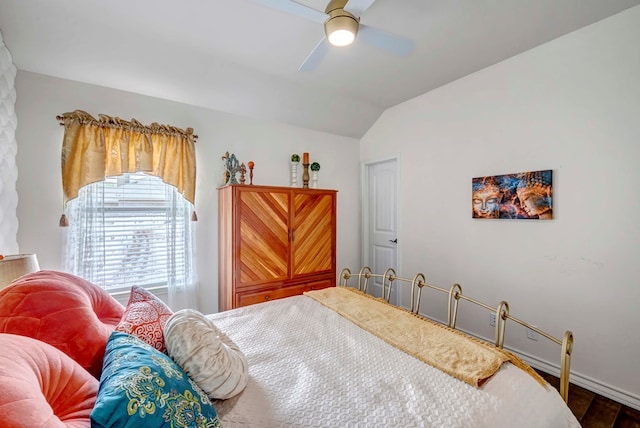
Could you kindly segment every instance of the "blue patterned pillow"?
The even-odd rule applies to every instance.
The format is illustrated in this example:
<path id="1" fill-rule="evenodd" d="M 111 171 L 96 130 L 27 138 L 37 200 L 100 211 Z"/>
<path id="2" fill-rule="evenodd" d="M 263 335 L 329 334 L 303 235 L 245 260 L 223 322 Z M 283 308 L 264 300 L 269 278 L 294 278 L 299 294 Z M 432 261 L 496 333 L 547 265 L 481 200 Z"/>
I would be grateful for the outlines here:
<path id="1" fill-rule="evenodd" d="M 204 392 L 184 373 L 182 369 L 167 356 L 139 339 L 126 333 L 116 331 L 112 333 L 107 344 L 97 401 L 91 415 L 91 427 L 177 427 L 210 428 L 219 427 L 220 423 L 213 405 Z"/>

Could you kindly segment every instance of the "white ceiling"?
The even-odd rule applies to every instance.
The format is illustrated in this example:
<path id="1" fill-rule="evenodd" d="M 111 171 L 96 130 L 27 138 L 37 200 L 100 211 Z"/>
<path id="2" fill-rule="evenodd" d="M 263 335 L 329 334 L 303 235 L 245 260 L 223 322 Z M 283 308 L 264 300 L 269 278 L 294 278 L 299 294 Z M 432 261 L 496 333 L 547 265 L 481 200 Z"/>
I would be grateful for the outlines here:
<path id="1" fill-rule="evenodd" d="M 639 4 L 639 0 L 378 0 L 361 16 L 361 23 L 413 39 L 417 47 L 408 57 L 397 56 L 358 42 L 348 48 L 332 48 L 319 66 L 311 72 L 298 72 L 298 68 L 323 35 L 322 24 L 266 7 L 250 0 L 0 0 L 0 31 L 18 69 L 124 90 L 266 120 L 272 120 L 359 139 L 385 109 L 572 31 Z M 304 4 L 323 11 L 327 0 L 299 0 Z M 94 112 L 116 115 L 118 112 Z"/>

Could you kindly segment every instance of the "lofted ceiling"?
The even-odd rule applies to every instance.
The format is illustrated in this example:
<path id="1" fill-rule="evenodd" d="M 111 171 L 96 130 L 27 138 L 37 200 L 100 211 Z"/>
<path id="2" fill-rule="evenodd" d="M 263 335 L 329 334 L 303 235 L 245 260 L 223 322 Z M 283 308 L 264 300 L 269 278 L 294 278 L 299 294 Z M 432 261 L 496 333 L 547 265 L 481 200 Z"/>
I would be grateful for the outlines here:
<path id="1" fill-rule="evenodd" d="M 314 70 L 302 72 L 297 69 L 324 34 L 322 24 L 270 8 L 252 0 L 0 0 L 0 31 L 18 69 L 176 101 L 264 120 L 275 121 L 359 139 L 385 109 L 582 27 L 639 4 L 640 0 L 378 0 L 361 16 L 361 23 L 412 39 L 416 48 L 407 56 L 398 56 L 362 43 L 343 48 L 331 48 L 321 63 Z M 327 0 L 298 0 L 302 4 L 324 11 Z"/>

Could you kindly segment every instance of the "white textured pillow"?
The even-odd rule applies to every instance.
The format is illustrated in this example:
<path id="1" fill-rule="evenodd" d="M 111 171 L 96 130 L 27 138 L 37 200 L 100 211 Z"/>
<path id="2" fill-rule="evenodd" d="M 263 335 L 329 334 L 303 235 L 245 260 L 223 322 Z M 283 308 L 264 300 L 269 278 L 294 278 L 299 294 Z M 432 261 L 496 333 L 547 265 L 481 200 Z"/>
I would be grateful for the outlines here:
<path id="1" fill-rule="evenodd" d="M 191 378 L 212 399 L 228 399 L 240 393 L 246 386 L 248 379 L 248 364 L 246 358 L 234 342 L 218 329 L 213 322 L 201 313 L 191 309 L 185 309 L 174 313 L 168 320 L 164 328 L 165 344 L 169 355 Z"/>

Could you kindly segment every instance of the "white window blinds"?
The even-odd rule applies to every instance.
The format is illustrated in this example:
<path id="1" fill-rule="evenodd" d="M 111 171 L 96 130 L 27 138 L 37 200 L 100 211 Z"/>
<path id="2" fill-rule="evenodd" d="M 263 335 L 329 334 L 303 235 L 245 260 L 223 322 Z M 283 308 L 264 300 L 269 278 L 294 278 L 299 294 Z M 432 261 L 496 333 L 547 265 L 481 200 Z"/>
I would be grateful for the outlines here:
<path id="1" fill-rule="evenodd" d="M 128 289 L 134 284 L 147 288 L 173 284 L 179 287 L 189 283 L 192 275 L 191 204 L 182 197 L 173 186 L 163 183 L 161 178 L 140 173 L 131 173 L 107 178 L 103 181 L 91 184 L 81 188 L 78 197 L 70 201 L 67 206 L 69 225 L 65 248 L 65 269 L 113 292 Z"/>

